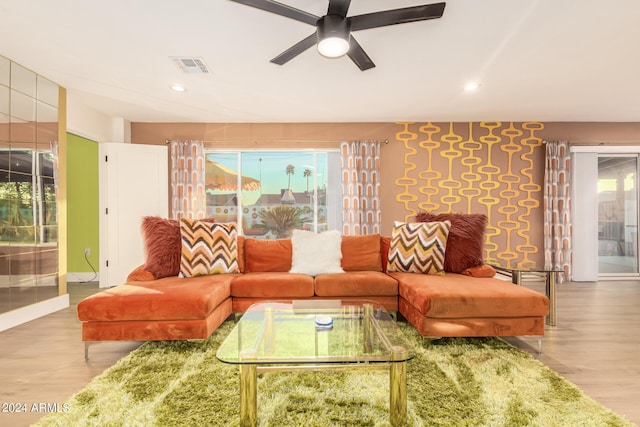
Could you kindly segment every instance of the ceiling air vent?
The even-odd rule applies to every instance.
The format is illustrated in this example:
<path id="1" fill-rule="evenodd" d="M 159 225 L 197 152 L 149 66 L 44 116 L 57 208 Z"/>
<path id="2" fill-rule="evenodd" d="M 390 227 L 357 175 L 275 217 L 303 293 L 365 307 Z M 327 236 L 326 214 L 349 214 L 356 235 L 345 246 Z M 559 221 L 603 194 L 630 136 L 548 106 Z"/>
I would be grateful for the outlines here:
<path id="1" fill-rule="evenodd" d="M 207 66 L 201 58 L 193 57 L 171 57 L 171 60 L 185 73 L 194 74 L 209 73 L 209 70 Z"/>

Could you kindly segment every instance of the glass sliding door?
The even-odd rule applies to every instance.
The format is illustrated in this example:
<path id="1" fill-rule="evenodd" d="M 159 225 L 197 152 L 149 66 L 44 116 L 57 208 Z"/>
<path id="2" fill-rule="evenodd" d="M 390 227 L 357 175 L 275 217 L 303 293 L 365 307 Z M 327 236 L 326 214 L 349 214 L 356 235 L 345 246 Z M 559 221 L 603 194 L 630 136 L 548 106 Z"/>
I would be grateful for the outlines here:
<path id="1" fill-rule="evenodd" d="M 599 276 L 638 276 L 638 165 L 638 155 L 631 154 L 607 155 L 602 154 L 598 155 L 598 270 Z"/>

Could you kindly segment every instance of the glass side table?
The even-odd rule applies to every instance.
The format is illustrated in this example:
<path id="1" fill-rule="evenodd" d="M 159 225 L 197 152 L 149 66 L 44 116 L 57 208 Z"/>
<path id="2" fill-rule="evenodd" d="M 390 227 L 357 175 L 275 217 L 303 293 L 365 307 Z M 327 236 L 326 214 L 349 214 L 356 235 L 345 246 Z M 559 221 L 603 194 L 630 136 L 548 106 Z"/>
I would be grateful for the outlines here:
<path id="1" fill-rule="evenodd" d="M 547 317 L 547 324 L 550 326 L 556 326 L 556 292 L 557 274 L 564 272 L 560 269 L 555 269 L 515 267 L 508 265 L 503 265 L 497 262 L 489 262 L 487 263 L 500 272 L 509 274 L 512 279 L 512 283 L 518 285 L 522 285 L 522 278 L 524 274 L 535 274 L 543 276 L 545 280 L 545 293 L 549 300 L 550 305 L 549 310 L 549 314 Z"/>

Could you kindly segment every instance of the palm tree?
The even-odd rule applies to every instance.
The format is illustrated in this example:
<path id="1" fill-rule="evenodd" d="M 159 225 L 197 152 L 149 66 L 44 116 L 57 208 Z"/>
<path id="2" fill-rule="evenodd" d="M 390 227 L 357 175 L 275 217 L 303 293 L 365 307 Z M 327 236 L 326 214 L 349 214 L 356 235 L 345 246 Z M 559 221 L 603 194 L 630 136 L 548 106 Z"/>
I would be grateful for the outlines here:
<path id="1" fill-rule="evenodd" d="M 313 176 L 312 175 L 312 171 L 309 169 L 305 169 L 302 176 L 306 178 L 306 191 L 308 194 L 309 190 L 309 177 Z"/>
<path id="2" fill-rule="evenodd" d="M 290 234 L 293 229 L 301 227 L 303 222 L 301 209 L 297 207 L 287 206 L 276 206 L 268 210 L 260 211 L 258 215 L 260 219 L 260 224 L 256 224 L 256 228 L 263 229 L 274 234 L 278 238 L 285 238 L 290 237 Z"/>
<path id="3" fill-rule="evenodd" d="M 290 164 L 286 166 L 286 173 L 288 177 L 288 187 L 286 187 L 290 190 L 291 189 L 290 185 L 291 175 L 294 175 L 295 171 L 295 166 L 291 164 Z"/>

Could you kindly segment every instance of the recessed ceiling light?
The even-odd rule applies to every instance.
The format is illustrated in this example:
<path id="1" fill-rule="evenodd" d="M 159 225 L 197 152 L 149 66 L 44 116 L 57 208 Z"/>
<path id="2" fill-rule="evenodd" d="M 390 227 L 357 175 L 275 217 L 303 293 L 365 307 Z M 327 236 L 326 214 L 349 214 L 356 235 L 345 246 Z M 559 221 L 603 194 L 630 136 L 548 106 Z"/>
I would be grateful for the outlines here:
<path id="1" fill-rule="evenodd" d="M 179 85 L 172 85 L 171 88 L 173 91 L 178 92 L 185 92 L 186 90 L 183 86 Z"/>
<path id="2" fill-rule="evenodd" d="M 465 91 L 470 92 L 477 90 L 479 88 L 480 84 L 476 82 L 467 82 L 464 87 Z"/>

